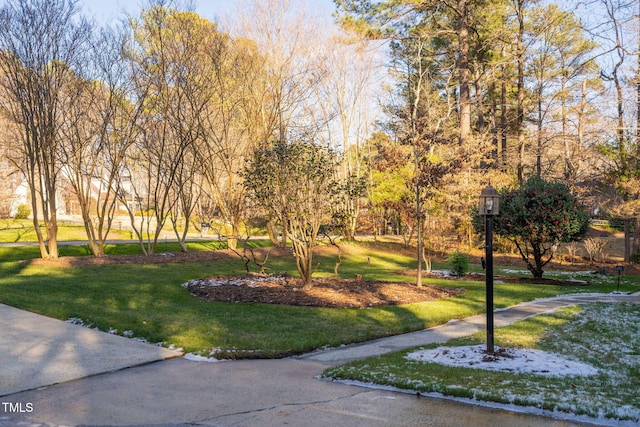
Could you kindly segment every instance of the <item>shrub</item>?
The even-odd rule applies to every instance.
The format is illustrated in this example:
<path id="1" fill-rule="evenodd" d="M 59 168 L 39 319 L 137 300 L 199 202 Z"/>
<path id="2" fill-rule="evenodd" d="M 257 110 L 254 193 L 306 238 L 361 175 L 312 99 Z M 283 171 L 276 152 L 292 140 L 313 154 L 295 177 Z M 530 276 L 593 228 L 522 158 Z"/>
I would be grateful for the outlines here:
<path id="1" fill-rule="evenodd" d="M 565 249 L 567 253 L 568 259 L 570 260 L 571 264 L 574 264 L 578 258 L 579 254 L 579 248 L 577 242 L 570 242 L 570 243 L 566 245 Z"/>
<path id="2" fill-rule="evenodd" d="M 27 219 L 31 213 L 31 211 L 28 205 L 24 204 L 20 204 L 17 208 L 17 211 L 15 215 L 15 219 Z"/>
<path id="3" fill-rule="evenodd" d="M 541 278 L 543 274 L 543 268 L 552 260 L 557 244 L 580 240 L 587 230 L 589 224 L 587 216 L 582 207 L 569 188 L 564 183 L 544 180 L 533 175 L 519 188 L 501 191 L 500 214 L 494 218 L 494 230 L 496 235 L 509 239 L 515 244 L 528 269 L 535 278 Z"/>
<path id="4" fill-rule="evenodd" d="M 592 238 L 588 238 L 583 241 L 584 247 L 589 259 L 589 263 L 598 262 L 604 262 L 606 258 L 605 251 L 607 240 L 603 238 L 596 237 Z"/>
<path id="5" fill-rule="evenodd" d="M 463 253 L 459 252 L 455 252 L 450 254 L 446 261 L 449 263 L 451 269 L 456 276 L 461 276 L 465 275 L 468 271 L 469 265 L 469 260 L 467 255 Z"/>
<path id="6" fill-rule="evenodd" d="M 494 251 L 498 253 L 509 254 L 517 254 L 517 248 L 515 244 L 509 239 L 505 237 L 494 235 L 493 246 Z"/>

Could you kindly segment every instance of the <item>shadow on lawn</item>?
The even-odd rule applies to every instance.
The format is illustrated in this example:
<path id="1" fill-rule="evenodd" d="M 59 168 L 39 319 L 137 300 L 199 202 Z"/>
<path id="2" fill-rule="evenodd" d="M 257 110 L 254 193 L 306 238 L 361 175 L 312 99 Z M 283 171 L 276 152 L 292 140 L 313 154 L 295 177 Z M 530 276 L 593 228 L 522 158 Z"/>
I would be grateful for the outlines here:
<path id="1" fill-rule="evenodd" d="M 187 351 L 208 352 L 215 348 L 226 353 L 227 358 L 272 358 L 304 353 L 325 346 L 336 346 L 400 333 L 421 328 L 425 320 L 406 306 L 364 309 L 338 309 L 250 303 L 210 303 L 199 300 L 179 285 L 186 280 L 207 276 L 218 266 L 228 273 L 240 274 L 241 263 L 205 262 L 136 265 L 138 264 L 98 265 L 63 268 L 35 263 L 4 263 L 5 273 L 0 280 L 0 302 L 63 320 L 77 318 L 102 330 L 117 329 L 119 334 L 129 330 L 136 337 L 144 338 L 151 342 L 163 342 L 183 347 Z M 238 264 L 234 271 L 230 264 Z"/>

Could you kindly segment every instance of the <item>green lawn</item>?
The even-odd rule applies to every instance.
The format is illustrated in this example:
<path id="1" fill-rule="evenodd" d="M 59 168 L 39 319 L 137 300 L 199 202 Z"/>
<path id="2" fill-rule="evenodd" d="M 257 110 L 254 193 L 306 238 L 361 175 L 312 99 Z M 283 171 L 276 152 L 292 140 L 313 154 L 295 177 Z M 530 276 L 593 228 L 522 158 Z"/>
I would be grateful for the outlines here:
<path id="1" fill-rule="evenodd" d="M 39 247 L 35 246 L 0 247 L 0 262 L 15 261 L 31 259 L 40 257 L 40 252 Z M 105 253 L 108 255 L 127 255 L 142 254 L 142 249 L 138 243 L 105 244 Z M 69 245 L 65 244 L 58 247 L 61 258 L 62 257 L 91 256 L 91 251 L 88 244 L 84 245 Z M 222 241 L 195 241 L 186 243 L 189 251 L 195 252 L 216 250 L 226 248 L 226 243 Z M 166 241 L 159 241 L 156 253 L 171 252 L 178 252 L 181 250 L 178 242 Z M 252 245 L 261 246 L 268 244 L 264 241 L 252 241 Z"/>
<path id="2" fill-rule="evenodd" d="M 484 311 L 484 283 L 475 281 L 430 279 L 426 282 L 444 287 L 465 288 L 467 292 L 460 296 L 424 303 L 369 309 L 336 309 L 236 303 L 210 303 L 198 300 L 180 285 L 191 279 L 214 275 L 234 275 L 244 273 L 238 257 L 207 262 L 136 265 L 109 265 L 82 267 L 50 267 L 15 261 L 18 248 L 11 248 L 10 254 L 0 264 L 0 302 L 61 319 L 78 318 L 103 330 L 114 328 L 120 332 L 131 331 L 134 336 L 183 347 L 186 351 L 208 353 L 213 349 L 225 357 L 276 357 L 304 352 L 325 346 L 333 346 L 401 333 L 441 324 L 453 318 L 460 318 L 480 313 Z M 410 277 L 397 275 L 396 271 L 414 267 L 413 259 L 394 250 L 397 246 L 347 245 L 340 272 L 345 278 L 361 273 L 364 278 L 412 282 Z M 523 301 L 565 293 L 612 291 L 611 284 L 598 284 L 586 287 L 567 287 L 509 284 L 495 284 L 495 302 L 497 307 L 506 307 Z M 267 265 L 275 271 L 288 271 L 295 276 L 295 264 L 292 256 L 272 257 Z M 332 273 L 336 257 L 329 250 L 326 255 L 317 257 L 320 275 Z M 637 282 L 625 282 L 622 289 L 639 290 Z M 203 243 L 201 250 L 213 247 Z"/>
<path id="3" fill-rule="evenodd" d="M 361 381 L 423 392 L 436 392 L 444 395 L 532 407 L 617 420 L 640 421 L 640 305 L 629 303 L 597 303 L 564 308 L 553 313 L 532 317 L 495 331 L 496 346 L 542 350 L 588 364 L 598 369 L 598 374 L 590 376 L 569 375 L 563 376 L 548 376 L 449 366 L 407 359 L 405 355 L 417 349 L 411 349 L 345 365 L 327 370 L 324 375 L 331 378 Z M 485 343 L 485 333 L 450 341 L 445 347 L 481 344 Z M 435 348 L 435 345 L 422 348 Z"/>
<path id="4" fill-rule="evenodd" d="M 32 220 L 28 219 L 0 219 L 0 242 L 8 243 L 9 242 L 37 242 L 37 238 Z M 82 225 L 59 222 L 58 241 L 87 240 L 87 233 Z M 109 239 L 130 239 L 134 238 L 130 231 L 118 230 L 117 224 L 110 232 Z"/>

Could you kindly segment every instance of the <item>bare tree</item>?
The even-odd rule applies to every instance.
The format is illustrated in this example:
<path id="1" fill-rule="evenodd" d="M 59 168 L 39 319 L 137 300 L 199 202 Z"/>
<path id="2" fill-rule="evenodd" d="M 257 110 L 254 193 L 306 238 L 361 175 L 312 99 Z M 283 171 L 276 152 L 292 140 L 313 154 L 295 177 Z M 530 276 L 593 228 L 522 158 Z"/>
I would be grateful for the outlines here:
<path id="1" fill-rule="evenodd" d="M 126 40 L 125 35 L 110 29 L 104 29 L 95 38 L 91 52 L 92 80 L 77 78 L 69 88 L 75 92 L 69 95 L 62 111 L 64 120 L 62 129 L 66 144 L 60 149 L 65 165 L 63 172 L 75 191 L 91 250 L 95 256 L 103 256 L 105 243 L 118 207 L 118 192 L 125 194 L 119 186 L 122 180 L 122 165 L 139 128 L 137 124 L 141 114 L 146 95 L 143 90 L 132 97 L 132 71 L 122 56 L 123 46 Z"/>
<path id="2" fill-rule="evenodd" d="M 154 253 L 162 231 L 168 219 L 172 219 L 175 231 L 185 251 L 184 239 L 188 230 L 190 219 L 198 198 L 193 186 L 200 163 L 195 147 L 203 137 L 202 122 L 211 94 L 206 66 L 207 49 L 211 47 L 210 39 L 216 37 L 214 25 L 194 13 L 178 11 L 160 2 L 142 12 L 140 20 L 131 20 L 133 33 L 128 55 L 135 70 L 137 93 L 144 94 L 144 118 L 139 123 L 141 132 L 127 159 L 126 168 L 131 179 L 131 190 L 137 203 L 128 206 L 128 211 L 144 252 Z M 184 217 L 184 229 L 179 233 L 177 226 L 179 217 Z"/>
<path id="3" fill-rule="evenodd" d="M 372 127 L 376 112 L 379 112 L 373 92 L 381 81 L 382 69 L 380 46 L 379 42 L 374 41 L 346 39 L 342 36 L 328 33 L 323 48 L 323 64 L 326 74 L 316 89 L 315 98 L 322 117 L 317 121 L 324 125 L 332 147 L 336 150 L 345 154 L 338 175 L 344 189 L 342 200 L 337 201 L 336 212 L 344 237 L 348 240 L 354 240 L 362 203 L 363 185 L 366 181 L 367 170 L 364 166 L 365 153 L 363 149 L 364 143 Z"/>
<path id="4" fill-rule="evenodd" d="M 315 139 L 318 131 L 322 126 L 320 115 L 316 107 L 318 101 L 315 89 L 325 74 L 325 68 L 315 47 L 318 34 L 324 31 L 321 22 L 314 17 L 309 3 L 298 0 L 271 0 L 265 1 L 247 0 L 242 2 L 238 27 L 230 33 L 251 38 L 256 44 L 258 51 L 263 54 L 264 68 L 258 91 L 262 97 L 260 142 L 275 140 L 288 141 L 299 139 Z M 288 227 L 280 222 L 282 233 L 282 246 L 286 244 Z M 277 218 L 267 218 L 271 230 L 275 229 L 273 221 Z"/>
<path id="5" fill-rule="evenodd" d="M 34 225 L 42 258 L 57 258 L 58 204 L 57 193 L 61 167 L 59 156 L 60 138 L 59 132 L 61 104 L 63 100 L 63 90 L 84 59 L 85 48 L 90 34 L 90 28 L 87 22 L 77 15 L 76 2 L 69 0 L 8 0 L 0 11 L 0 63 L 2 78 L 1 88 L 6 93 L 7 107 L 12 119 L 20 126 L 22 161 L 19 165 L 29 183 Z M 44 222 L 45 234 L 41 228 L 40 220 Z"/>
<path id="6" fill-rule="evenodd" d="M 251 39 L 256 43 L 259 52 L 263 52 L 266 71 L 264 86 L 268 101 L 264 114 L 264 134 L 286 141 L 289 132 L 299 135 L 317 127 L 310 126 L 306 101 L 313 96 L 320 64 L 314 46 L 317 32 L 323 31 L 320 22 L 314 18 L 308 3 L 294 0 L 270 0 L 266 1 L 245 0 L 241 9 L 239 28 L 235 32 Z"/>
<path id="7" fill-rule="evenodd" d="M 200 151 L 204 162 L 202 170 L 207 184 L 206 188 L 215 204 L 221 218 L 230 228 L 226 233 L 228 246 L 232 249 L 236 249 L 237 240 L 241 234 L 241 227 L 246 217 L 246 196 L 241 174 L 247 159 L 258 142 L 268 138 L 259 125 L 264 104 L 261 99 L 264 95 L 261 84 L 264 80 L 263 58 L 257 51 L 255 44 L 247 40 L 234 40 L 226 34 L 218 33 L 209 46 L 207 61 L 211 86 L 211 97 L 205 108 L 202 119 L 204 139 L 200 146 Z"/>
<path id="8" fill-rule="evenodd" d="M 562 177 L 570 182 L 575 182 L 578 172 L 578 153 L 583 151 L 584 146 L 579 147 L 570 131 L 573 106 L 586 99 L 577 95 L 581 88 L 588 89 L 581 84 L 584 79 L 595 76 L 596 65 L 593 59 L 593 51 L 596 44 L 585 38 L 585 33 L 580 27 L 578 18 L 554 5 L 532 9 L 528 34 L 535 42 L 530 50 L 530 67 L 527 74 L 535 77 L 534 97 L 536 105 L 536 116 L 532 121 L 537 125 L 536 174 L 542 176 L 544 158 L 546 169 L 551 169 L 555 163 L 549 156 L 545 156 L 545 151 L 555 149 L 554 145 L 559 145 L 555 152 L 562 153 L 556 156 L 562 159 Z M 553 144 L 556 140 L 560 144 Z"/>
<path id="9" fill-rule="evenodd" d="M 528 0 L 513 0 L 517 24 L 516 50 L 517 72 L 517 117 L 516 119 L 518 148 L 517 155 L 517 176 L 520 183 L 524 182 L 525 143 L 525 93 L 524 79 L 525 67 L 525 45 L 524 41 L 525 29 L 525 8 Z"/>
<path id="10" fill-rule="evenodd" d="M 24 214 L 24 207 L 20 208 L 22 212 L 18 212 L 19 207 L 18 205 L 19 197 L 17 197 L 18 189 L 22 182 L 22 175 L 16 164 L 22 163 L 19 159 L 20 150 L 16 143 L 20 139 L 15 137 L 16 131 L 16 124 L 9 119 L 7 113 L 3 108 L 4 102 L 0 97 L 0 217 L 5 218 L 12 216 L 19 216 Z"/>
<path id="11" fill-rule="evenodd" d="M 601 71 L 601 76 L 604 81 L 613 84 L 615 93 L 616 116 L 615 121 L 616 125 L 614 142 L 605 151 L 609 151 L 609 156 L 613 163 L 609 171 L 610 176 L 618 194 L 614 198 L 612 211 L 617 213 L 624 221 L 625 241 L 624 260 L 630 262 L 632 253 L 631 230 L 633 220 L 638 218 L 638 210 L 635 205 L 636 197 L 636 189 L 633 184 L 638 174 L 639 163 L 636 153 L 640 144 L 632 138 L 625 123 L 626 115 L 625 108 L 627 104 L 625 66 L 630 50 L 625 43 L 625 24 L 635 12 L 636 2 L 621 0 L 600 0 L 600 4 L 605 10 L 608 30 L 604 42 L 609 48 L 609 52 L 613 57 L 610 72 Z M 635 142 L 636 148 L 632 147 Z"/>
<path id="12" fill-rule="evenodd" d="M 94 102 L 103 94 L 99 92 L 100 83 L 87 81 L 79 77 L 72 77 L 67 86 L 67 90 L 62 99 L 60 134 L 66 143 L 60 145 L 59 149 L 62 165 L 62 174 L 71 185 L 76 194 L 88 239 L 89 245 L 94 255 L 99 256 L 104 255 L 104 245 L 98 242 L 92 211 L 98 202 L 97 193 L 94 189 L 94 179 L 98 178 L 96 174 L 102 161 L 102 145 L 96 137 L 99 133 L 99 120 Z"/>
<path id="13" fill-rule="evenodd" d="M 395 69 L 395 73 L 398 79 L 398 91 L 402 99 L 399 105 L 393 108 L 393 125 L 397 130 L 399 140 L 412 148 L 413 174 L 407 183 L 414 195 L 415 210 L 413 214 L 418 243 L 417 254 L 417 286 L 422 286 L 422 264 L 424 256 L 424 225 L 426 206 L 439 182 L 446 172 L 447 166 L 443 160 L 443 142 L 453 139 L 445 137 L 446 126 L 451 119 L 454 109 L 453 99 L 442 97 L 435 89 L 433 69 L 444 66 L 433 53 L 428 38 L 429 34 L 428 30 L 419 29 L 410 34 L 407 38 L 393 45 Z M 455 159 L 455 148 L 449 147 L 448 159 Z"/>

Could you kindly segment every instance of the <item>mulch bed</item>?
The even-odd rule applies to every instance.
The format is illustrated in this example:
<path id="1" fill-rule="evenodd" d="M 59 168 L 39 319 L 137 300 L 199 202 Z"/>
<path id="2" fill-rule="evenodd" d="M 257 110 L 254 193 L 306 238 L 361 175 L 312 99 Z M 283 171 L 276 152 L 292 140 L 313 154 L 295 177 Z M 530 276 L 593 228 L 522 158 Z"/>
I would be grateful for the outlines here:
<path id="1" fill-rule="evenodd" d="M 303 289 L 302 281 L 294 278 L 268 277 L 255 278 L 248 276 L 242 278 L 214 277 L 190 281 L 185 287 L 194 295 L 208 301 L 233 302 L 250 302 L 304 306 L 343 308 L 363 308 L 423 302 L 465 293 L 464 289 L 449 289 L 425 285 L 418 287 L 414 284 L 361 280 L 331 278 L 315 279 L 311 289 Z"/>
<path id="2" fill-rule="evenodd" d="M 56 259 L 49 259 L 35 258 L 23 262 L 33 265 L 60 266 L 61 267 L 78 266 L 99 265 L 130 264 L 150 264 L 169 263 L 202 262 L 227 258 L 236 256 L 232 251 L 226 250 L 215 250 L 217 251 L 189 252 L 176 252 L 145 255 L 108 255 L 101 257 L 88 256 L 70 257 L 60 257 Z"/>
<path id="3" fill-rule="evenodd" d="M 231 302 L 248 302 L 302 306 L 342 308 L 360 308 L 386 306 L 424 302 L 462 294 L 466 290 L 445 288 L 424 284 L 421 288 L 411 283 L 395 283 L 367 280 L 332 278 L 315 279 L 310 290 L 305 289 L 298 278 L 271 276 L 243 276 L 228 278 L 212 277 L 191 281 L 185 286 L 193 295 L 208 301 Z M 24 262 L 36 265 L 61 266 L 59 267 L 117 264 L 142 264 L 203 262 L 238 256 L 231 251 L 223 250 L 206 252 L 168 253 L 152 255 L 111 255 L 97 258 L 92 256 L 74 257 L 61 257 L 53 260 L 41 259 L 33 259 Z M 529 277 L 495 276 L 496 281 L 515 283 L 529 283 L 568 286 L 585 286 L 580 282 L 544 278 L 536 279 Z M 464 279 L 484 281 L 484 274 L 471 274 L 465 275 Z M 404 275 L 415 276 L 415 270 L 396 272 Z M 276 249 L 277 255 L 289 255 L 290 251 Z M 631 268 L 625 268 L 625 273 L 629 274 L 638 273 Z M 219 282 L 213 287 L 210 282 Z"/>

